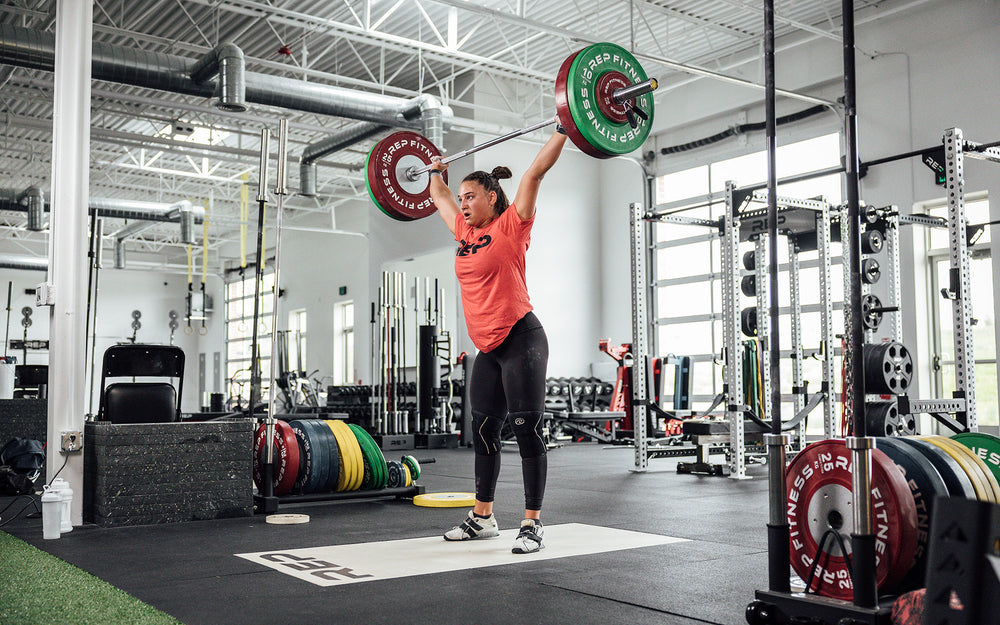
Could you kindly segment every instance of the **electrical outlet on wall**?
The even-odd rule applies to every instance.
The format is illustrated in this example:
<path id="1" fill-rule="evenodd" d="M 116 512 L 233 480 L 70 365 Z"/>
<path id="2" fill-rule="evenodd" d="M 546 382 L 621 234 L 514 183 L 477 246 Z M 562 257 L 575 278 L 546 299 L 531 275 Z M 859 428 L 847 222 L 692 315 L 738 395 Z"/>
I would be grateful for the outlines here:
<path id="1" fill-rule="evenodd" d="M 82 432 L 78 431 L 61 431 L 61 450 L 67 453 L 76 452 L 82 450 Z"/>

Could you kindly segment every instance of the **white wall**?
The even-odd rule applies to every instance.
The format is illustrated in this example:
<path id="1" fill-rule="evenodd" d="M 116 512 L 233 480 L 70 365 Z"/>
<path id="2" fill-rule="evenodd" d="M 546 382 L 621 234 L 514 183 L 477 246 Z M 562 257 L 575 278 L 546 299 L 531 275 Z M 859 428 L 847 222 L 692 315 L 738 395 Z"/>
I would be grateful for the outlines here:
<path id="1" fill-rule="evenodd" d="M 590 375 L 590 364 L 601 357 L 597 349 L 601 323 L 601 238 L 600 167 L 598 162 L 568 146 L 542 182 L 536 204 L 537 212 L 526 260 L 526 273 L 529 295 L 536 314 L 545 328 L 549 344 L 548 376 L 568 377 Z M 500 164 L 511 168 L 513 179 L 503 183 L 511 202 L 516 191 L 516 185 L 540 148 L 539 143 L 512 140 L 474 155 L 477 168 L 488 172 Z"/>

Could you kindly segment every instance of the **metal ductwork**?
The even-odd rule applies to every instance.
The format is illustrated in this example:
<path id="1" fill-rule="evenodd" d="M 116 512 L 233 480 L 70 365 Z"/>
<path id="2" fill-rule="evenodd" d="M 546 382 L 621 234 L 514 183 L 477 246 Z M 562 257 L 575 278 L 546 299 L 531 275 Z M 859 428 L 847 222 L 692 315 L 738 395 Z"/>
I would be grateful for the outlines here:
<path id="1" fill-rule="evenodd" d="M 264 74 L 244 72 L 246 102 L 411 128 L 423 129 L 419 118 L 404 114 L 404 110 L 421 112 L 427 107 L 416 101 L 424 97 L 405 99 Z M 215 81 L 209 80 L 199 83 L 192 79 L 193 68 L 204 66 L 196 75 L 200 78 L 212 65 L 203 60 L 193 64 L 189 59 L 158 53 L 95 42 L 93 46 L 92 79 L 209 98 L 218 93 Z M 54 71 L 54 34 L 0 23 L 0 63 L 41 70 Z M 443 127 L 448 127 L 453 116 L 449 107 L 441 107 Z M 222 67 L 228 60 L 219 58 L 220 71 L 224 71 Z"/>
<path id="2" fill-rule="evenodd" d="M 346 127 L 337 133 L 307 146 L 303 151 L 300 161 L 300 195 L 311 197 L 316 195 L 317 160 L 375 135 L 390 128 L 390 126 L 371 122 L 359 122 L 359 123 Z"/>
<path id="3" fill-rule="evenodd" d="M 104 198 L 89 198 L 88 203 L 90 209 L 97 212 L 97 216 L 111 218 L 160 222 L 176 222 L 180 221 L 179 207 L 190 202 L 184 201 L 171 204 L 141 201 Z M 204 208 L 191 205 L 191 209 L 195 223 L 202 223 L 204 219 Z"/>
<path id="4" fill-rule="evenodd" d="M 0 268 L 20 270 L 39 271 L 47 271 L 48 267 L 48 262 L 46 258 L 39 258 L 24 256 L 18 256 L 7 254 L 0 254 Z"/>
<path id="5" fill-rule="evenodd" d="M 194 232 L 195 208 L 189 200 L 183 200 L 168 207 L 166 211 L 161 214 L 166 218 L 162 221 L 176 222 L 180 223 L 180 237 L 182 243 L 190 245 L 195 243 Z M 114 268 L 119 269 L 124 269 L 126 260 L 125 240 L 155 226 L 155 221 L 144 220 L 127 225 L 114 233 Z M 204 209 L 200 209 L 200 216 L 204 219 Z"/>
<path id="6" fill-rule="evenodd" d="M 247 110 L 246 101 L 245 60 L 242 50 L 231 42 L 225 42 L 210 51 L 198 61 L 192 69 L 190 75 L 191 80 L 198 84 L 204 83 L 218 75 L 217 98 L 216 107 L 222 110 L 232 112 L 243 112 Z"/>
<path id="7" fill-rule="evenodd" d="M 155 226 L 156 221 L 169 222 L 176 222 L 181 224 L 181 237 L 184 243 L 194 243 L 192 234 L 194 215 L 194 208 L 191 202 L 187 200 L 182 200 L 163 209 L 158 207 L 152 214 L 162 218 L 156 219 L 143 219 L 128 225 L 117 231 L 113 236 L 119 239 L 128 238 Z M 187 236 L 185 238 L 185 219 L 189 222 Z M 203 220 L 205 209 L 201 209 L 200 214 Z"/>
<path id="8" fill-rule="evenodd" d="M 443 134 L 446 118 L 449 127 L 453 116 L 452 110 L 443 104 L 434 96 L 427 94 L 422 94 L 409 101 L 407 106 L 402 112 L 406 120 L 420 120 L 423 135 L 435 145 L 441 148 L 443 143 Z"/>
<path id="9" fill-rule="evenodd" d="M 26 207 L 28 220 L 27 221 L 27 229 L 36 232 L 44 230 L 44 213 L 45 201 L 44 196 L 40 188 L 36 186 L 30 186 L 23 191 L 17 198 L 18 203 Z"/>
<path id="10" fill-rule="evenodd" d="M 185 244 L 192 245 L 196 242 L 194 232 L 195 216 L 193 206 L 191 202 L 185 201 L 180 203 L 179 207 L 180 227 L 180 234 L 181 242 Z M 201 214 L 204 215 L 203 209 Z"/>
<path id="11" fill-rule="evenodd" d="M 114 244 L 114 269 L 125 269 L 126 263 L 126 249 L 124 243 L 124 239 L 120 238 L 116 238 Z"/>
<path id="12" fill-rule="evenodd" d="M 389 125 L 367 122 L 363 122 L 345 128 L 331 136 L 309 145 L 303 151 L 300 161 L 300 195 L 311 197 L 316 195 L 317 160 L 389 129 Z M 442 146 L 445 121 L 450 125 L 453 114 L 451 108 L 441 103 L 439 99 L 429 94 L 423 94 L 407 101 L 399 110 L 399 116 L 407 123 L 418 121 L 423 134 L 435 145 Z"/>

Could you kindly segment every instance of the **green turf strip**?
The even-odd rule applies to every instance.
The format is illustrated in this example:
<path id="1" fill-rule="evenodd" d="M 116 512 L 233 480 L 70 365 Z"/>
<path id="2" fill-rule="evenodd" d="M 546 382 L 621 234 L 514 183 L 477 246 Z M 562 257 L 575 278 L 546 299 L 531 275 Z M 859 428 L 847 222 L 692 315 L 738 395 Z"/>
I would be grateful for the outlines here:
<path id="1" fill-rule="evenodd" d="M 40 550 L 4 532 L 0 532 L 0 625 L 86 624 L 105 625 L 112 623 L 148 624 L 179 624 L 177 620 L 78 568 Z"/>

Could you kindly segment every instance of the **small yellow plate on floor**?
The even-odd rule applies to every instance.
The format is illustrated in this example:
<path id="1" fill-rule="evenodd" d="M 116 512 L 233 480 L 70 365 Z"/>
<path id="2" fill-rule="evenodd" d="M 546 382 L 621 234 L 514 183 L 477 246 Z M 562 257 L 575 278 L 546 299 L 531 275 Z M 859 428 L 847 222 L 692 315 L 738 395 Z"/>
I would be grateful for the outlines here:
<path id="1" fill-rule="evenodd" d="M 266 523 L 271 524 L 299 524 L 308 523 L 310 519 L 309 515 L 303 514 L 271 514 L 266 517 Z"/>
<path id="2" fill-rule="evenodd" d="M 475 496 L 473 493 L 451 492 L 444 492 L 442 493 L 433 493 L 418 495 L 413 498 L 413 503 L 418 506 L 427 507 L 449 508 L 452 507 L 470 507 L 475 505 Z"/>

